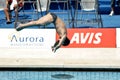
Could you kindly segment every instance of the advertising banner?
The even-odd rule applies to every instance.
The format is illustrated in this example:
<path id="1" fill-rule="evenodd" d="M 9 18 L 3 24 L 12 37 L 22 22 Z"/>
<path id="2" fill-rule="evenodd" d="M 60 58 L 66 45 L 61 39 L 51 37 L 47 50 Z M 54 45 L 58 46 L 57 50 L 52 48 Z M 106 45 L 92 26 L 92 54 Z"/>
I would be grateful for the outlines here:
<path id="1" fill-rule="evenodd" d="M 57 41 L 59 37 L 58 35 L 56 36 L 57 33 L 56 33 L 55 29 L 26 29 L 19 32 L 14 29 L 0 29 L 0 35 L 1 39 L 0 40 L 0 45 L 1 43 L 0 47 L 11 48 L 35 48 L 46 49 L 51 48 L 51 47 L 55 42 L 55 38 Z M 68 33 L 67 35 L 70 40 L 70 44 L 67 46 L 64 47 L 67 48 L 116 48 L 116 44 L 118 48 L 119 46 L 120 48 L 120 37 L 119 39 L 120 33 L 118 32 L 120 32 L 118 28 L 116 32 L 116 29 L 112 28 L 106 29 L 94 29 L 96 28 L 91 29 L 87 29 L 83 28 L 85 29 L 68 29 Z"/>
<path id="2" fill-rule="evenodd" d="M 102 29 L 98 28 L 100 29 L 92 28 L 93 29 L 89 28 L 88 29 L 82 28 L 84 29 L 68 29 L 68 35 L 67 35 L 70 40 L 70 42 L 69 46 L 66 47 L 73 48 L 115 48 L 116 46 L 116 29 L 114 28 L 106 28 Z"/>
<path id="3" fill-rule="evenodd" d="M 0 29 L 0 38 L 1 36 L 0 43 L 0 47 L 11 48 L 35 48 L 46 49 L 51 48 L 52 44 L 53 45 L 55 41 L 55 30 L 53 29 L 26 29 L 19 32 L 14 29 Z"/>

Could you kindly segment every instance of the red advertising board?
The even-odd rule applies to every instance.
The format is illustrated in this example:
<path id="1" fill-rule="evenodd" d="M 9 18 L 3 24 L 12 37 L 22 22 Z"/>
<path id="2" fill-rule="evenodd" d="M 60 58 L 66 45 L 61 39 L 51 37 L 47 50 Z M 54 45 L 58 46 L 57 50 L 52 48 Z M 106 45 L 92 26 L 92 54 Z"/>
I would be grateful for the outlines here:
<path id="1" fill-rule="evenodd" d="M 103 28 L 105 29 L 99 28 L 100 29 L 94 28 L 81 28 L 76 29 L 68 29 L 68 33 L 67 35 L 70 40 L 70 44 L 67 46 L 64 47 L 71 48 L 115 48 L 116 46 L 116 29 L 112 28 Z M 57 37 L 58 39 L 58 34 Z"/>

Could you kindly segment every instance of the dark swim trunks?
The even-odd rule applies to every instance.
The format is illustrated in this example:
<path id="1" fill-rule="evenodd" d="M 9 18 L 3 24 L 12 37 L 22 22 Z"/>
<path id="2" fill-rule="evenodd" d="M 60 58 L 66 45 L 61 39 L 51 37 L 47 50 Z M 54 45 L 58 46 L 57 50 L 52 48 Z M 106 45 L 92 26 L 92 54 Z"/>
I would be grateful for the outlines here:
<path id="1" fill-rule="evenodd" d="M 53 13 L 49 13 L 52 15 L 53 19 L 53 23 L 55 23 L 57 18 L 57 15 Z"/>

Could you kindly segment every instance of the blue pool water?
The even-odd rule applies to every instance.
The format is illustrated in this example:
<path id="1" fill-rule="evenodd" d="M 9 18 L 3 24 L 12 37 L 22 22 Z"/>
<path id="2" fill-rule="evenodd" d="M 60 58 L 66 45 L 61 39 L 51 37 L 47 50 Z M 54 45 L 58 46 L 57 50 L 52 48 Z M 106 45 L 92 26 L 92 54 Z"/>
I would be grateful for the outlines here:
<path id="1" fill-rule="evenodd" d="M 0 71 L 0 80 L 120 80 L 120 72 L 117 72 L 113 71 L 115 72 L 109 71 Z"/>

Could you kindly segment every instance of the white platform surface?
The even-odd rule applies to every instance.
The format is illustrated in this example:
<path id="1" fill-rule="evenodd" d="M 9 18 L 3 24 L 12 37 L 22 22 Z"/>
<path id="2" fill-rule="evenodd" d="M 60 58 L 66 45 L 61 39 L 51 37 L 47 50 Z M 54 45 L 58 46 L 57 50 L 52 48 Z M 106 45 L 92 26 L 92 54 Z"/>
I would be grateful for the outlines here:
<path id="1" fill-rule="evenodd" d="M 60 68 L 120 68 L 120 48 L 61 48 L 55 53 L 54 53 L 50 50 L 32 49 L 12 49 L 0 48 L 0 67 L 44 67 L 51 68 L 55 67 Z"/>

